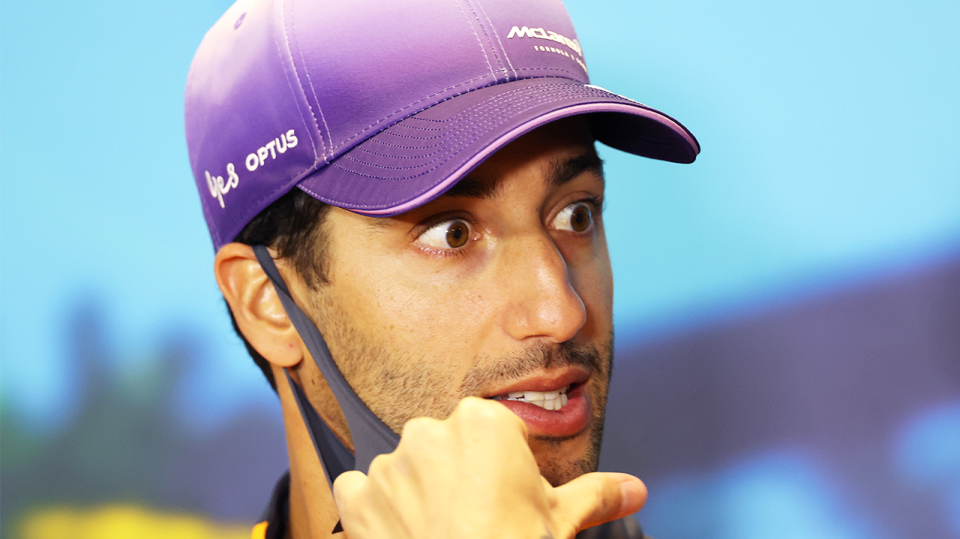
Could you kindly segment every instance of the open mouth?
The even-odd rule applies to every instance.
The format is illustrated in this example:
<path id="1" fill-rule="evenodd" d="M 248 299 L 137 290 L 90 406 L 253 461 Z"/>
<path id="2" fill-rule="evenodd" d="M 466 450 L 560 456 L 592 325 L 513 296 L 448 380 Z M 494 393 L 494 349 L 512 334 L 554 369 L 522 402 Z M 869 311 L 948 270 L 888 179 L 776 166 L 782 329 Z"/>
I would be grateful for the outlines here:
<path id="1" fill-rule="evenodd" d="M 586 392 L 590 374 L 572 371 L 561 376 L 536 378 L 519 381 L 509 386 L 496 389 L 503 392 L 486 398 L 501 403 L 522 419 L 527 426 L 529 435 L 557 438 L 566 438 L 573 437 L 585 432 L 591 418 L 590 400 Z"/>
<path id="2" fill-rule="evenodd" d="M 568 404 L 568 393 L 573 386 L 578 384 L 572 384 L 563 387 L 557 390 L 549 391 L 517 391 L 491 397 L 489 399 L 500 401 L 517 401 L 529 403 L 548 410 L 554 411 L 559 410 Z"/>

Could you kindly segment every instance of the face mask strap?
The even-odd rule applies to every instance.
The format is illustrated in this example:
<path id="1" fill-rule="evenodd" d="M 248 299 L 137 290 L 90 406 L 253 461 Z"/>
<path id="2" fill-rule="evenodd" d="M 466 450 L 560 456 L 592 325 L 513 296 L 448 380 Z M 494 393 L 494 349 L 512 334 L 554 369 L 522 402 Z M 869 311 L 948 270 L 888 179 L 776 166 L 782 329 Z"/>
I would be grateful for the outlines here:
<path id="1" fill-rule="evenodd" d="M 300 385 L 295 383 L 289 374 L 289 369 L 285 368 L 284 370 L 289 386 L 292 390 L 298 407 L 323 468 L 328 482 L 332 486 L 333 481 L 344 472 L 355 468 L 355 458 L 340 441 L 321 418 L 316 410 L 310 403 Z"/>
<path id="2" fill-rule="evenodd" d="M 334 480 L 344 471 L 352 469 L 367 473 L 371 462 L 378 455 L 393 452 L 401 439 L 375 415 L 367 407 L 349 385 L 332 359 L 328 348 L 320 332 L 306 314 L 295 303 L 266 247 L 258 244 L 253 249 L 259 263 L 273 285 L 287 314 L 306 346 L 333 393 L 346 418 L 355 450 L 352 456 L 325 423 L 308 400 L 302 388 L 291 379 L 289 371 L 285 369 L 286 376 L 331 488 Z M 343 530 L 338 522 L 333 534 Z"/>

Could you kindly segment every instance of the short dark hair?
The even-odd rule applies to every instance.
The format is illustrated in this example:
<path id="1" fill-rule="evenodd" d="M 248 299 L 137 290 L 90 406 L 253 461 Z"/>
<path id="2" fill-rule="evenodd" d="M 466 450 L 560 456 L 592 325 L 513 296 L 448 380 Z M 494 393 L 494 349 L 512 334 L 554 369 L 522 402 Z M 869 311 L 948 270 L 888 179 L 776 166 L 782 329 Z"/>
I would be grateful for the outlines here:
<path id="1" fill-rule="evenodd" d="M 325 271 L 326 239 L 322 225 L 331 206 L 318 200 L 299 189 L 294 188 L 255 216 L 241 231 L 234 241 L 248 245 L 264 245 L 275 250 L 279 259 L 287 259 L 310 290 L 328 282 Z M 234 316 L 228 305 L 228 309 L 233 327 L 256 364 L 261 370 L 276 393 L 277 388 L 270 364 L 249 342 L 241 332 Z"/>

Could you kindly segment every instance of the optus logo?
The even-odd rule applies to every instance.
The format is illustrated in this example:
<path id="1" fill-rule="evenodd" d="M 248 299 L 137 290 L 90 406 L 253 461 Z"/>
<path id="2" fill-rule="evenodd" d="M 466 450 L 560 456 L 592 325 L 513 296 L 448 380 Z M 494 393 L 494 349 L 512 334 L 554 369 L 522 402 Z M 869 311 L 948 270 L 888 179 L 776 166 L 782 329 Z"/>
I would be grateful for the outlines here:
<path id="1" fill-rule="evenodd" d="M 278 153 L 283 154 L 289 149 L 297 146 L 298 140 L 293 129 L 291 129 L 257 149 L 256 153 L 250 153 L 245 160 L 246 169 L 252 172 L 259 167 L 264 165 L 267 158 L 276 159 Z"/>

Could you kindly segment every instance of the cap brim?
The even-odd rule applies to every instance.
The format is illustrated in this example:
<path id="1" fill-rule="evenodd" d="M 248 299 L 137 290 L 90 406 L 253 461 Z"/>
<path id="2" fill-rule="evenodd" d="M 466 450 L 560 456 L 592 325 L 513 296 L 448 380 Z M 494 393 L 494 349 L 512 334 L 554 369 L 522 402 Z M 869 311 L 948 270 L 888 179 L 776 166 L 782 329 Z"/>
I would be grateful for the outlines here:
<path id="1" fill-rule="evenodd" d="M 692 163 L 701 149 L 694 136 L 678 122 L 658 111 L 598 87 L 560 78 L 539 78 L 508 82 L 475 90 L 445 101 L 410 116 L 372 136 L 300 182 L 299 187 L 319 200 L 360 213 L 383 216 L 395 215 L 417 207 L 439 196 L 500 148 L 533 129 L 564 117 L 587 114 L 595 137 L 606 145 L 644 157 L 681 163 Z"/>

